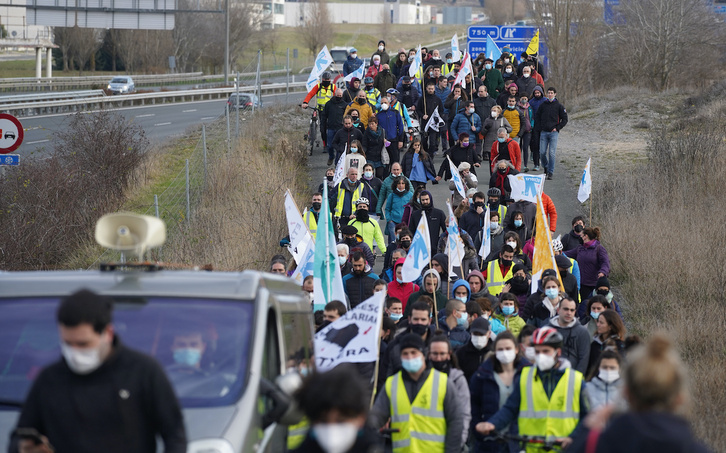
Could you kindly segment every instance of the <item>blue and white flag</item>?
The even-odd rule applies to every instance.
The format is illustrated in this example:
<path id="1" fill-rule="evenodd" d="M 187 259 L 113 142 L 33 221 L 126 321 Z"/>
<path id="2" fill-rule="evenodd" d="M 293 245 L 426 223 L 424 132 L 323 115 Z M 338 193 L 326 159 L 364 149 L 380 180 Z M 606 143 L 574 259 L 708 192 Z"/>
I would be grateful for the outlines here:
<path id="1" fill-rule="evenodd" d="M 327 68 L 333 63 L 333 59 L 327 47 L 328 46 L 324 46 L 317 56 L 313 67 L 306 83 L 306 88 L 309 92 L 318 82 L 318 79 Z"/>
<path id="2" fill-rule="evenodd" d="M 449 213 L 449 223 L 447 227 L 447 244 L 446 253 L 449 259 L 448 262 L 448 275 L 454 275 L 454 267 L 460 267 L 464 258 L 465 253 L 465 249 L 463 241 L 461 237 L 456 218 L 449 200 L 446 201 Z"/>
<path id="3" fill-rule="evenodd" d="M 347 176 L 344 170 L 345 168 L 345 163 L 347 152 L 347 143 L 346 143 L 344 151 L 341 155 L 336 165 L 333 183 L 337 186 Z"/>
<path id="4" fill-rule="evenodd" d="M 456 62 L 457 60 L 458 62 L 461 57 L 461 53 L 459 49 L 459 43 L 457 34 L 456 34 L 452 37 L 451 44 L 452 61 Z"/>
<path id="5" fill-rule="evenodd" d="M 314 275 L 314 266 L 315 244 L 313 240 L 306 243 L 306 247 L 304 251 L 299 251 L 299 256 L 296 260 L 297 264 L 295 271 L 290 277 L 300 285 L 302 285 L 304 279 L 310 275 Z"/>
<path id="6" fill-rule="evenodd" d="M 289 238 L 289 242 L 288 249 L 297 263 L 299 269 L 301 262 L 302 256 L 307 248 L 309 243 L 313 242 L 312 236 L 305 222 L 303 217 L 300 213 L 294 200 L 292 195 L 288 189 L 285 194 L 284 204 L 288 226 Z"/>
<path id="7" fill-rule="evenodd" d="M 479 255 L 484 261 L 491 252 L 491 232 L 490 213 L 490 209 L 488 205 L 486 210 L 484 224 L 482 228 L 482 243 L 479 251 Z"/>
<path id="8" fill-rule="evenodd" d="M 453 163 L 447 154 L 447 158 L 449 162 L 451 175 L 451 179 L 454 183 L 457 190 L 463 199 L 467 199 L 466 190 L 463 181 L 457 168 Z"/>
<path id="9" fill-rule="evenodd" d="M 426 216 L 423 213 L 420 220 L 413 237 L 412 242 L 402 268 L 402 280 L 405 282 L 412 282 L 421 276 L 422 272 L 430 262 L 432 256 L 430 246 L 430 237 L 428 224 Z"/>
<path id="10" fill-rule="evenodd" d="M 420 44 L 412 62 L 409 67 L 409 76 L 414 78 L 421 67 L 422 61 L 422 52 Z"/>
<path id="11" fill-rule="evenodd" d="M 583 173 L 578 192 L 578 200 L 583 204 L 590 196 L 592 187 L 591 168 L 591 158 L 589 158 Z"/>
<path id="12" fill-rule="evenodd" d="M 489 35 L 487 35 L 486 48 L 486 57 L 492 59 L 495 63 L 501 56 L 502 52 L 497 45 Z"/>
<path id="13" fill-rule="evenodd" d="M 346 76 L 344 78 L 345 82 L 346 82 L 350 83 L 353 78 L 356 78 L 362 81 L 364 77 L 365 71 L 365 65 L 361 64 L 357 69 Z"/>
<path id="14" fill-rule="evenodd" d="M 323 198 L 316 232 L 313 267 L 314 283 L 314 294 L 315 308 L 325 305 L 333 300 L 346 301 L 346 297 L 343 285 L 341 272 L 337 257 L 337 246 L 329 206 L 327 181 L 323 181 Z"/>
<path id="15" fill-rule="evenodd" d="M 537 195 L 543 193 L 543 187 L 546 176 L 545 174 L 537 175 L 523 174 L 521 173 L 516 175 L 508 175 L 511 189 L 510 199 L 511 198 L 516 201 L 523 200 L 529 201 L 535 203 L 537 202 Z"/>

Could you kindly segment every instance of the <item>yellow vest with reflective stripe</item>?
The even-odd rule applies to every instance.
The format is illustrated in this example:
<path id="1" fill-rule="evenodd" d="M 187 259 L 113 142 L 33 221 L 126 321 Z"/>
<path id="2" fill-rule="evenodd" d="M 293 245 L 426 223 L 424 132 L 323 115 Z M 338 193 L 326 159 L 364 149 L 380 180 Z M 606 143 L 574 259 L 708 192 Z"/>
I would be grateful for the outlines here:
<path id="1" fill-rule="evenodd" d="M 453 63 L 451 64 L 443 64 L 441 68 L 441 72 L 443 76 L 447 76 L 452 72 L 454 68 L 454 64 Z"/>
<path id="2" fill-rule="evenodd" d="M 313 237 L 314 238 L 316 234 L 317 226 L 317 222 L 315 217 L 311 211 L 306 211 L 304 215 L 304 221 L 310 231 L 310 232 Z"/>
<path id="3" fill-rule="evenodd" d="M 513 277 L 512 270 L 515 265 L 511 264 L 505 276 L 502 275 L 499 264 L 499 260 L 495 259 L 490 262 L 488 268 L 486 281 L 490 294 L 497 296 L 502 292 L 502 288 L 505 282 Z"/>
<path id="4" fill-rule="evenodd" d="M 309 426 L 307 418 L 303 418 L 303 420 L 299 423 L 288 427 L 287 448 L 289 450 L 293 450 L 297 448 L 301 445 L 305 438 L 309 429 Z"/>
<path id="5" fill-rule="evenodd" d="M 375 111 L 377 103 L 379 102 L 380 96 L 381 95 L 380 91 L 376 88 L 375 88 L 371 91 L 365 91 L 368 102 L 371 106 L 374 111 Z"/>
<path id="6" fill-rule="evenodd" d="M 552 394 L 551 398 L 548 399 L 541 380 L 537 378 L 536 367 L 524 367 L 521 373 L 520 382 L 520 389 L 521 395 L 518 422 L 519 434 L 523 436 L 543 436 L 549 439 L 570 436 L 580 420 L 580 397 L 583 380 L 582 374 L 578 371 L 568 368 L 560 379 Z M 534 444 L 529 444 L 526 452 L 538 452 L 543 451 Z"/>
<path id="7" fill-rule="evenodd" d="M 338 190 L 338 193 L 335 211 L 335 217 L 340 217 L 343 211 L 343 206 L 345 198 L 345 190 L 341 185 Z M 355 202 L 361 197 L 363 188 L 363 184 L 361 182 L 353 192 L 350 202 L 351 202 L 351 214 L 355 213 Z"/>
<path id="8" fill-rule="evenodd" d="M 448 376 L 432 368 L 429 375 L 411 405 L 404 385 L 401 371 L 387 379 L 385 389 L 390 402 L 391 428 L 400 430 L 392 434 L 393 453 L 436 453 L 445 451 L 445 439 L 447 427 L 443 408 Z"/>
<path id="9" fill-rule="evenodd" d="M 316 96 L 317 96 L 317 101 L 318 109 L 322 110 L 326 103 L 331 99 L 334 94 L 335 85 L 331 81 L 331 83 L 327 88 L 322 86 L 320 83 Z"/>

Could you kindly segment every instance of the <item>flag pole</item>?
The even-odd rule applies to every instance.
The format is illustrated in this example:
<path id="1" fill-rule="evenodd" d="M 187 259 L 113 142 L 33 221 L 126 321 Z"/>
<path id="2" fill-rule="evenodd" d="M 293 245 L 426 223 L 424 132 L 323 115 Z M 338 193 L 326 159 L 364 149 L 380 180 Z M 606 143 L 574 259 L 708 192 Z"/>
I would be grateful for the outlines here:
<path id="1" fill-rule="evenodd" d="M 434 288 L 433 295 L 434 304 L 433 311 L 433 316 L 435 320 L 436 329 L 439 330 L 438 314 L 436 300 L 436 289 L 438 288 Z M 432 265 L 430 260 L 429 262 L 429 266 L 430 270 L 432 269 Z M 439 275 L 439 285 L 440 283 L 441 278 Z M 423 283 L 425 287 L 425 277 Z"/>
<path id="2" fill-rule="evenodd" d="M 592 227 L 592 189 L 589 198 L 590 203 L 589 204 L 589 226 Z"/>
<path id="3" fill-rule="evenodd" d="M 374 379 L 369 409 L 370 408 L 372 409 L 375 399 L 377 391 L 378 379 L 379 370 L 380 364 L 380 352 L 381 338 L 380 333 L 382 330 L 383 313 L 379 313 L 379 329 L 378 348 L 378 352 L 376 361 L 374 369 Z M 384 310 L 383 305 L 380 310 Z"/>

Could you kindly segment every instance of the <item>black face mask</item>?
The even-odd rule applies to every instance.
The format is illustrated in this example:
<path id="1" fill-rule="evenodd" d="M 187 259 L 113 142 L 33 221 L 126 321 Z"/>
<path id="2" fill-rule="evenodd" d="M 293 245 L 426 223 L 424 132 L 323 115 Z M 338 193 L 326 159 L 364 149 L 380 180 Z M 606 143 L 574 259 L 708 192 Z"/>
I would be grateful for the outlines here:
<path id="1" fill-rule="evenodd" d="M 505 169 L 498 169 L 498 172 L 501 174 L 505 174 L 507 171 L 506 167 Z"/>
<path id="2" fill-rule="evenodd" d="M 366 102 L 366 100 L 364 99 L 357 99 L 357 103 L 360 105 L 364 105 Z"/>
<path id="3" fill-rule="evenodd" d="M 406 90 L 410 89 L 411 85 L 409 84 L 402 84 L 402 88 L 405 90 Z"/>
<path id="4" fill-rule="evenodd" d="M 414 324 L 410 325 L 410 330 L 411 332 L 420 336 L 423 336 L 426 332 L 428 330 L 428 326 L 419 324 Z"/>
<path id="5" fill-rule="evenodd" d="M 434 369 L 438 370 L 440 372 L 448 374 L 450 370 L 451 364 L 450 366 L 450 361 L 447 360 L 443 361 L 436 361 L 432 360 L 430 361 Z"/>
<path id="6" fill-rule="evenodd" d="M 322 203 L 320 202 L 313 202 L 312 204 L 312 208 L 316 211 L 320 210 L 321 208 Z"/>
<path id="7" fill-rule="evenodd" d="M 409 248 L 411 244 L 411 240 L 404 240 L 400 242 L 400 244 L 404 249 L 408 249 Z"/>
<path id="8" fill-rule="evenodd" d="M 327 182 L 328 181 L 333 181 L 334 177 L 334 175 L 326 175 Z"/>
<path id="9" fill-rule="evenodd" d="M 608 290 L 598 290 L 596 291 L 598 295 L 606 296 L 608 295 L 610 291 Z"/>
<path id="10" fill-rule="evenodd" d="M 584 229 L 584 227 L 583 226 L 578 224 L 573 228 L 576 233 L 581 233 Z"/>
<path id="11" fill-rule="evenodd" d="M 512 260 L 506 260 L 502 258 L 500 258 L 500 260 L 501 264 L 505 267 L 508 267 L 512 265 Z"/>
<path id="12" fill-rule="evenodd" d="M 362 222 L 368 222 L 369 220 L 369 215 L 368 210 L 362 209 L 358 209 L 356 212 L 356 220 Z"/>
<path id="13" fill-rule="evenodd" d="M 430 203 L 425 205 L 422 204 L 422 209 L 428 211 L 429 211 L 433 208 L 432 207 Z"/>
<path id="14" fill-rule="evenodd" d="M 327 87 L 329 86 L 331 82 L 329 81 L 322 81 L 321 84 L 323 87 Z"/>
<path id="15" fill-rule="evenodd" d="M 348 245 L 350 247 L 357 245 L 357 238 L 345 238 L 344 241 L 344 243 Z"/>
<path id="16" fill-rule="evenodd" d="M 386 74 L 390 71 L 387 69 L 382 69 L 380 72 L 383 74 Z"/>

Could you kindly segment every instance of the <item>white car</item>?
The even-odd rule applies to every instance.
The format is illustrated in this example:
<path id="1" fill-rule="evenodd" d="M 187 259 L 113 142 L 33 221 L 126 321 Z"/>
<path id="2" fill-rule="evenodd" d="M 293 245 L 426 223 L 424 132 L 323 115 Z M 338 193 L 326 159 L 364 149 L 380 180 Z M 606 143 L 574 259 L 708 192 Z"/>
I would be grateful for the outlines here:
<path id="1" fill-rule="evenodd" d="M 112 78 L 107 87 L 108 91 L 109 91 L 113 94 L 126 94 L 131 93 L 135 91 L 135 86 L 132 78 L 127 76 L 117 76 Z"/>

